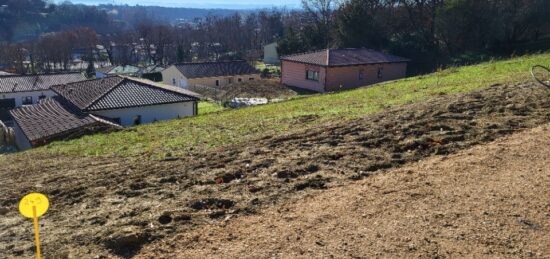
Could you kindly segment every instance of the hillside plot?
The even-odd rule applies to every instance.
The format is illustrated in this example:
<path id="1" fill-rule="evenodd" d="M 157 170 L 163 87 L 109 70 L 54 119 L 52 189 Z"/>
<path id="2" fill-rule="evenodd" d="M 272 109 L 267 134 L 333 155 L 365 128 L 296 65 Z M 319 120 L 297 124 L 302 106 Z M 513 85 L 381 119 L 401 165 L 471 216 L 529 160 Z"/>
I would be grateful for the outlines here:
<path id="1" fill-rule="evenodd" d="M 535 129 L 526 131 L 483 145 L 464 150 L 452 155 L 434 157 L 358 181 L 290 200 L 257 214 L 219 222 L 193 231 L 179 233 L 173 238 L 168 238 L 150 245 L 141 251 L 139 258 L 331 258 L 361 258 L 368 257 L 403 258 L 483 258 L 492 257 L 543 258 L 550 253 L 550 220 L 547 213 L 550 203 L 550 159 L 550 123 Z"/>
<path id="2" fill-rule="evenodd" d="M 136 254 L 144 246 L 157 240 L 248 214 L 260 213 L 263 209 L 295 199 L 320 195 L 326 190 L 368 177 L 375 173 L 395 168 L 433 156 L 446 156 L 475 145 L 487 143 L 501 137 L 550 122 L 550 95 L 548 90 L 535 84 L 526 83 L 514 85 L 496 85 L 466 94 L 440 96 L 422 103 L 403 106 L 353 120 L 339 120 L 321 124 L 314 129 L 300 130 L 281 136 L 266 137 L 244 144 L 231 145 L 160 161 L 143 159 L 97 158 L 43 159 L 41 163 L 29 163 L 27 159 L 41 159 L 40 157 L 18 156 L 0 174 L 4 180 L 0 185 L 0 203 L 3 218 L 0 227 L 0 248 L 9 256 L 29 256 L 32 252 L 32 238 L 30 225 L 15 212 L 17 200 L 28 190 L 42 191 L 50 196 L 52 207 L 47 217 L 42 220 L 43 228 L 44 253 L 50 257 L 71 255 L 76 257 L 98 255 L 128 257 Z M 296 125 L 317 120 L 315 116 L 307 115 L 295 120 Z"/>

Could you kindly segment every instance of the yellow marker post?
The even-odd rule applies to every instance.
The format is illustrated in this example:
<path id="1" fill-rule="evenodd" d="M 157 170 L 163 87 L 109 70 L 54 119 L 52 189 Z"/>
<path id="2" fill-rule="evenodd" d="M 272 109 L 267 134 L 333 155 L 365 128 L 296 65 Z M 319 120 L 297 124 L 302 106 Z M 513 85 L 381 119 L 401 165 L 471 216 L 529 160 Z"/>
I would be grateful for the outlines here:
<path id="1" fill-rule="evenodd" d="M 37 258 L 41 259 L 40 239 L 39 232 L 38 218 L 45 214 L 49 207 L 49 202 L 48 198 L 44 194 L 36 193 L 30 193 L 22 198 L 19 204 L 19 210 L 22 215 L 28 218 L 32 218 L 34 223 L 35 242 L 37 254 Z"/>

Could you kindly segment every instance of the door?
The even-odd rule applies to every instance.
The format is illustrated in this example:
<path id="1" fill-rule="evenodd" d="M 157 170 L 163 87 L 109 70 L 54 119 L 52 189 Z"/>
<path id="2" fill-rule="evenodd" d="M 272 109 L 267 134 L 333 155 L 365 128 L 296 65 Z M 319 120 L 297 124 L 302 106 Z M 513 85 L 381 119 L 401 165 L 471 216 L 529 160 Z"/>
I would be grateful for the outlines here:
<path id="1" fill-rule="evenodd" d="M 11 120 L 8 111 L 16 107 L 15 99 L 13 98 L 9 98 L 11 99 L 0 99 L 0 120 L 4 121 Z"/>
<path id="2" fill-rule="evenodd" d="M 7 99 L 0 99 L 0 109 L 11 109 L 15 108 L 16 105 L 15 100 L 14 98 L 11 98 Z"/>

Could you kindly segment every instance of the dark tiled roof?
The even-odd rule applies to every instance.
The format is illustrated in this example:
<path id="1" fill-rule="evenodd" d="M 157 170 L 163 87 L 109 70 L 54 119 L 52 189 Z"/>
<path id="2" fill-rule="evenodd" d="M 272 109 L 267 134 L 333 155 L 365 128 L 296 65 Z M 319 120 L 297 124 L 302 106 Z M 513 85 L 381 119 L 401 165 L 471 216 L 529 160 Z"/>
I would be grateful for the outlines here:
<path id="1" fill-rule="evenodd" d="M 63 74 L 54 74 L 32 75 L 0 76 L 0 93 L 22 92 L 29 91 L 35 91 L 51 89 L 49 88 L 54 85 L 63 84 L 81 81 L 87 79 L 84 75 L 80 73 L 65 73 Z"/>
<path id="2" fill-rule="evenodd" d="M 64 85 L 52 86 L 53 90 L 83 111 L 88 111 L 125 108 L 181 102 L 193 101 L 198 99 L 199 95 L 195 93 L 174 87 L 166 86 L 143 80 L 132 79 L 119 76 L 105 78 L 85 81 Z"/>
<path id="3" fill-rule="evenodd" d="M 32 142 L 69 137 L 73 133 L 87 128 L 96 127 L 117 128 L 120 126 L 94 116 L 83 113 L 77 108 L 65 102 L 60 98 L 47 98 L 34 105 L 13 109 L 10 113 L 27 138 L 36 146 L 37 144 Z"/>
<path id="4" fill-rule="evenodd" d="M 389 63 L 408 62 L 408 59 L 368 49 L 327 49 L 319 51 L 299 54 L 282 57 L 281 60 L 284 60 L 317 65 L 328 66 L 344 66 L 351 65 L 370 64 Z"/>
<path id="5" fill-rule="evenodd" d="M 214 62 L 192 63 L 188 63 L 176 64 L 175 66 L 183 75 L 189 79 L 197 78 L 214 77 L 220 76 L 241 75 L 254 74 L 258 73 L 254 68 L 245 61 L 240 60 L 238 61 L 224 61 Z"/>

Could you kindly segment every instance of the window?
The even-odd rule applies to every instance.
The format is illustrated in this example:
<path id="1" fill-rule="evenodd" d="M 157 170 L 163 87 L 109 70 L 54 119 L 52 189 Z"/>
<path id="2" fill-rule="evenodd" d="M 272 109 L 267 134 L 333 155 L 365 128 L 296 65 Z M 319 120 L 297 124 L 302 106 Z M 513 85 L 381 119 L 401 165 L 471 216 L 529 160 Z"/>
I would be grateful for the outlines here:
<path id="1" fill-rule="evenodd" d="M 254 81 L 254 78 L 249 78 L 249 81 Z"/>
<path id="2" fill-rule="evenodd" d="M 317 71 L 310 70 L 306 70 L 306 79 L 309 80 L 315 81 L 319 81 L 319 72 Z"/>
<path id="3" fill-rule="evenodd" d="M 140 120 L 142 120 L 141 115 L 136 115 L 138 116 L 134 117 L 133 121 L 133 125 L 140 125 L 142 121 Z"/>
<path id="4" fill-rule="evenodd" d="M 221 85 L 219 84 L 219 80 L 216 80 L 215 83 L 216 87 L 217 86 Z"/>
<path id="5" fill-rule="evenodd" d="M 228 83 L 231 84 L 233 83 L 233 78 L 228 78 Z"/>
<path id="6" fill-rule="evenodd" d="M 238 78 L 238 82 L 242 82 L 242 78 Z"/>
<path id="7" fill-rule="evenodd" d="M 359 72 L 359 80 L 363 80 L 364 78 L 364 69 L 360 69 Z"/>
<path id="8" fill-rule="evenodd" d="M 173 85 L 176 85 L 176 80 L 174 77 L 172 80 Z"/>
<path id="9" fill-rule="evenodd" d="M 27 97 L 22 97 L 22 105 L 31 105 L 33 104 L 33 100 L 32 96 L 25 96 Z"/>
<path id="10" fill-rule="evenodd" d="M 42 100 L 46 98 L 46 96 L 42 93 L 38 98 L 38 100 Z"/>
<path id="11" fill-rule="evenodd" d="M 381 68 L 378 68 L 378 78 L 382 78 L 382 76 L 383 68 L 379 67 Z"/>

